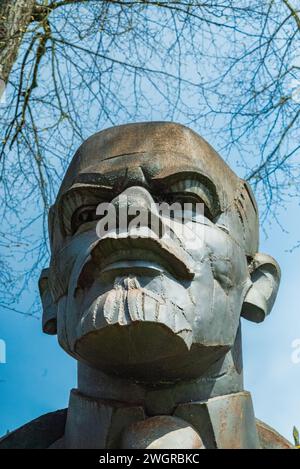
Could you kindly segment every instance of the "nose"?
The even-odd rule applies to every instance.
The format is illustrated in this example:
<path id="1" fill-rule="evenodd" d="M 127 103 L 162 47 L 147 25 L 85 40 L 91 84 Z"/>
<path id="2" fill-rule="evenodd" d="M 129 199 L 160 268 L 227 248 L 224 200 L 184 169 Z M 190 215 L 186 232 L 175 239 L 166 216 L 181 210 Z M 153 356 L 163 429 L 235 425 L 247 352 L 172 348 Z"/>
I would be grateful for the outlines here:
<path id="1" fill-rule="evenodd" d="M 132 186 L 125 190 L 111 201 L 114 206 L 117 214 L 118 225 L 127 230 L 130 228 L 130 224 L 134 219 L 139 227 L 145 227 L 149 228 L 159 237 L 163 237 L 164 230 L 162 222 L 157 208 L 154 199 L 148 190 L 140 186 Z"/>
<path id="2" fill-rule="evenodd" d="M 124 207 L 124 203 L 126 203 L 127 198 L 127 207 L 131 206 L 136 207 L 140 209 L 150 210 L 152 204 L 155 204 L 154 200 L 150 193 L 146 188 L 139 186 L 132 186 L 127 188 L 120 194 L 111 201 L 117 207 Z"/>

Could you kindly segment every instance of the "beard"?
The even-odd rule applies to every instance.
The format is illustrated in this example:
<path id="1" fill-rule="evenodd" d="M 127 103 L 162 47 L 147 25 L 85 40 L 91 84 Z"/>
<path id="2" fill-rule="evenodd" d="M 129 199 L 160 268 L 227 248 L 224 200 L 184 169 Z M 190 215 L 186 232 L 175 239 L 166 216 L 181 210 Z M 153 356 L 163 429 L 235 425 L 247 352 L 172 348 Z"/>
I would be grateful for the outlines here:
<path id="1" fill-rule="evenodd" d="M 193 338 L 192 327 L 186 319 L 183 309 L 168 299 L 159 294 L 141 286 L 136 276 L 126 275 L 115 279 L 113 288 L 96 298 L 91 305 L 85 312 L 77 327 L 77 339 L 75 343 L 75 352 L 78 358 L 106 372 L 142 380 L 155 379 L 169 374 L 168 370 L 172 369 L 171 363 L 176 361 L 178 356 L 187 355 L 192 344 Z"/>

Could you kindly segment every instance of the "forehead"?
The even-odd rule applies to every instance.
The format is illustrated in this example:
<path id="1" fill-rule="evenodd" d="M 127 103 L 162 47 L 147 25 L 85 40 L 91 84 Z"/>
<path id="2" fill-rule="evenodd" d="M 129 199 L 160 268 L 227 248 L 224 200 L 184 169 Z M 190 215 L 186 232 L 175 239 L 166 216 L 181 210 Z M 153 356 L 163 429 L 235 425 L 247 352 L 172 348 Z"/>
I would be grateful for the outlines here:
<path id="1" fill-rule="evenodd" d="M 112 186 L 119 180 L 124 178 L 126 174 L 130 173 L 131 177 L 142 170 L 144 176 L 147 180 L 163 178 L 171 174 L 183 172 L 200 173 L 207 177 L 215 186 L 221 200 L 232 192 L 239 181 L 237 177 L 207 142 L 190 129 L 178 124 L 163 122 L 131 124 L 120 126 L 105 130 L 94 135 L 84 142 L 76 153 L 69 167 L 61 187 L 59 195 L 65 192 L 75 183 L 100 183 L 105 185 Z"/>

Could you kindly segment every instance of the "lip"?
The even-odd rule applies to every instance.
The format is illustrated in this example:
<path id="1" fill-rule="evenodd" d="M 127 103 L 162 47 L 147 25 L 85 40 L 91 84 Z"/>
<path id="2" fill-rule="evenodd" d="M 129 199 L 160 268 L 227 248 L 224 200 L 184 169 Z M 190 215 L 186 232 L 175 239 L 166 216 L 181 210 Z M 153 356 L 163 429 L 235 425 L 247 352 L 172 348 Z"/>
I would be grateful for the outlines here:
<path id="1" fill-rule="evenodd" d="M 126 272 L 158 275 L 164 272 L 180 280 L 192 280 L 195 274 L 193 267 L 193 261 L 189 254 L 187 253 L 179 246 L 149 237 L 136 237 L 134 238 L 126 236 L 120 237 L 119 236 L 102 238 L 91 246 L 86 254 L 85 260 L 81 262 L 76 274 L 76 289 L 89 288 L 97 277 L 104 275 L 109 275 L 109 273 Z"/>
<path id="2" fill-rule="evenodd" d="M 182 248 L 168 244 L 154 238 L 148 237 L 140 237 L 136 238 L 124 237 L 118 238 L 105 238 L 100 240 L 91 253 L 92 260 L 98 267 L 98 271 L 102 272 L 119 269 L 144 269 L 160 272 L 168 272 L 173 276 L 180 278 L 191 279 L 194 277 L 194 273 L 190 267 L 191 260 Z"/>
<path id="3" fill-rule="evenodd" d="M 127 255 L 123 252 L 117 252 L 107 257 L 102 264 L 101 273 L 111 272 L 126 271 L 130 272 L 131 271 L 145 273 L 159 274 L 164 272 L 168 272 L 174 274 L 173 270 L 168 266 L 164 265 L 161 258 L 150 251 L 136 252 L 138 250 L 134 250 L 130 253 L 127 253 Z"/>

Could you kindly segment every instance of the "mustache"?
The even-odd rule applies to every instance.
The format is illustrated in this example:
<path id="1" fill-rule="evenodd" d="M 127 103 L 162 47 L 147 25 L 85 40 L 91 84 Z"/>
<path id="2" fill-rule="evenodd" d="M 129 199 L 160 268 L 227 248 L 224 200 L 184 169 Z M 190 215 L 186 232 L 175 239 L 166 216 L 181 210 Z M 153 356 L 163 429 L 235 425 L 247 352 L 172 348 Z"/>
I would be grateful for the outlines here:
<path id="1" fill-rule="evenodd" d="M 89 254 L 82 266 L 78 276 L 78 288 L 84 288 L 89 284 L 95 274 L 105 268 L 108 264 L 119 261 L 128 261 L 133 260 L 154 262 L 161 265 L 166 272 L 179 279 L 192 280 L 195 274 L 193 270 L 193 259 L 178 243 L 171 239 L 165 240 L 152 236 L 140 234 L 134 237 L 126 233 L 119 234 L 115 233 L 110 233 L 96 242 L 91 247 Z"/>
<path id="2" fill-rule="evenodd" d="M 82 318 L 79 325 L 78 335 L 80 336 L 92 331 L 115 324 L 122 326 L 128 326 L 135 322 L 149 322 L 160 323 L 165 325 L 184 340 L 189 348 L 192 343 L 192 328 L 186 318 L 182 309 L 170 301 L 163 298 L 162 296 L 142 287 L 136 277 L 125 276 L 117 278 L 112 289 L 98 297 L 91 305 L 85 313 Z"/>

